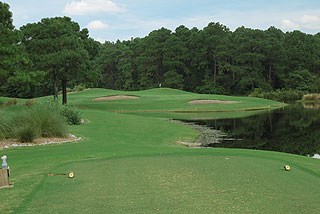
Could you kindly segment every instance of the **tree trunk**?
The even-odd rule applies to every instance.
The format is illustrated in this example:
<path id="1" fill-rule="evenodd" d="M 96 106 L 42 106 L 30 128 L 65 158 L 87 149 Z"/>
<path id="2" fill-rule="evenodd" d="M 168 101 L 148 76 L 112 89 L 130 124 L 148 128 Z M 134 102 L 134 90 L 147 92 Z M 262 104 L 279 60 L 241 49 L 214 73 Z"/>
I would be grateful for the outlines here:
<path id="1" fill-rule="evenodd" d="M 272 76 L 271 78 L 272 72 L 272 67 L 273 66 L 269 65 L 269 78 L 268 76 L 270 82 L 272 79 L 271 80 Z"/>
<path id="2" fill-rule="evenodd" d="M 214 60 L 214 88 L 216 88 L 216 82 L 217 68 L 217 62 L 218 61 Z"/>
<path id="3" fill-rule="evenodd" d="M 62 104 L 65 105 L 67 104 L 67 94 L 66 90 L 67 80 L 64 79 L 62 82 L 63 97 L 62 98 Z"/>
<path id="4" fill-rule="evenodd" d="M 269 119 L 270 129 L 271 133 L 273 133 L 273 129 L 272 122 L 271 114 L 269 114 Z"/>
<path id="5" fill-rule="evenodd" d="M 54 72 L 54 100 L 57 101 L 58 101 L 58 80 L 57 73 L 57 69 L 55 69 Z"/>
<path id="6" fill-rule="evenodd" d="M 233 83 L 235 80 L 235 74 L 234 70 L 232 74 L 233 76 Z"/>

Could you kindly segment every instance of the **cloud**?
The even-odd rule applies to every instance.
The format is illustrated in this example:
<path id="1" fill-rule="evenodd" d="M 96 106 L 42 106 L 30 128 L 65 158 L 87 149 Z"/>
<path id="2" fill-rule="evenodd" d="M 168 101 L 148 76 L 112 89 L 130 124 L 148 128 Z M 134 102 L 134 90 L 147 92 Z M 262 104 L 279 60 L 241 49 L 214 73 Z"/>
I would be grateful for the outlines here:
<path id="1" fill-rule="evenodd" d="M 292 21 L 287 19 L 283 19 L 281 22 L 282 28 L 285 30 L 293 30 L 300 29 L 300 25 L 297 24 Z"/>
<path id="2" fill-rule="evenodd" d="M 303 28 L 314 30 L 319 30 L 320 28 L 320 18 L 318 16 L 304 15 L 298 20 L 300 21 Z"/>
<path id="3" fill-rule="evenodd" d="M 311 15 L 305 15 L 299 14 L 301 15 L 291 16 L 290 20 L 288 19 L 283 19 L 281 23 L 283 29 L 286 30 L 290 30 L 301 29 L 315 31 L 313 30 L 319 31 L 320 29 L 320 18 L 319 16 Z"/>
<path id="4" fill-rule="evenodd" d="M 101 21 L 102 20 L 93 20 L 95 21 L 91 21 L 86 27 L 87 28 L 90 30 L 103 30 L 108 28 L 109 26 Z"/>
<path id="5" fill-rule="evenodd" d="M 100 37 L 93 40 L 100 42 L 101 44 L 105 43 L 106 40 L 102 38 L 100 38 Z"/>
<path id="6" fill-rule="evenodd" d="M 125 9 L 119 6 L 111 0 L 83 0 L 79 1 L 73 1 L 69 3 L 66 4 L 63 12 L 67 14 L 74 15 L 83 15 L 101 13 L 103 12 L 108 13 L 112 13 L 123 12 Z"/>

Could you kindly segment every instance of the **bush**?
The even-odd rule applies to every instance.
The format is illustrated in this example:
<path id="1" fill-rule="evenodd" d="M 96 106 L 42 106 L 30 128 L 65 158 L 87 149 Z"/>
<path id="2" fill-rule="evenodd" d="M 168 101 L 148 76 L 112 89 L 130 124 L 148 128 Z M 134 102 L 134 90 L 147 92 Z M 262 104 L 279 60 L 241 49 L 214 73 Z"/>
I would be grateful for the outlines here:
<path id="1" fill-rule="evenodd" d="M 23 143 L 28 142 L 33 142 L 37 135 L 36 130 L 32 127 L 28 126 L 26 127 L 20 127 L 15 130 L 15 135 L 19 142 Z"/>
<path id="2" fill-rule="evenodd" d="M 70 125 L 80 125 L 81 123 L 81 116 L 80 112 L 73 108 L 69 106 L 63 106 L 62 108 L 61 106 L 60 112 L 65 118 L 67 123 Z"/>
<path id="3" fill-rule="evenodd" d="M 39 104 L 38 105 L 34 105 L 30 108 L 22 113 L 21 118 L 21 119 L 25 124 L 29 124 L 29 126 L 33 127 L 36 129 L 40 136 L 45 137 L 65 137 L 67 134 L 67 129 L 66 124 L 64 118 L 60 115 L 59 111 L 48 107 L 47 105 Z"/>
<path id="4" fill-rule="evenodd" d="M 60 104 L 54 101 L 45 101 L 47 102 L 43 102 L 42 105 L 46 105 L 49 110 L 57 112 L 62 116 L 63 116 L 68 125 L 77 125 L 81 124 L 81 116 L 80 112 L 71 106 L 64 105 L 60 105 Z"/>
<path id="5" fill-rule="evenodd" d="M 85 89 L 85 86 L 81 84 L 76 86 L 73 88 L 73 91 L 79 91 L 77 92 L 82 91 Z"/>
<path id="6" fill-rule="evenodd" d="M 22 142 L 28 142 L 32 141 L 35 137 L 39 136 L 46 137 L 65 137 L 67 134 L 67 125 L 64 117 L 60 114 L 59 109 L 47 103 L 45 104 L 34 104 L 28 107 L 24 106 L 16 106 L 8 108 L 3 109 L 0 115 L 0 139 L 9 138 L 18 138 Z"/>
<path id="7" fill-rule="evenodd" d="M 257 89 L 256 89 L 249 95 L 252 97 L 256 97 L 268 99 L 283 102 L 294 101 L 301 100 L 302 96 L 303 96 L 304 92 L 300 91 L 289 90 L 281 89 L 281 90 L 279 89 L 275 91 L 266 92 L 259 88 Z"/>
<path id="8" fill-rule="evenodd" d="M 56 102 L 52 102 L 36 103 L 31 100 L 22 105 L 11 106 L 1 109 L 0 110 L 0 139 L 11 138 L 17 138 L 21 142 L 31 142 L 34 138 L 39 136 L 46 137 L 63 137 L 67 136 L 67 124 L 73 125 L 77 125 L 81 124 L 81 116 L 80 112 L 73 108 L 69 106 L 61 106 Z"/>
<path id="9" fill-rule="evenodd" d="M 9 116 L 3 112 L 0 111 L 0 139 L 3 139 L 11 137 L 13 135 L 11 135 L 15 126 L 14 125 L 14 121 L 13 123 L 12 117 Z"/>

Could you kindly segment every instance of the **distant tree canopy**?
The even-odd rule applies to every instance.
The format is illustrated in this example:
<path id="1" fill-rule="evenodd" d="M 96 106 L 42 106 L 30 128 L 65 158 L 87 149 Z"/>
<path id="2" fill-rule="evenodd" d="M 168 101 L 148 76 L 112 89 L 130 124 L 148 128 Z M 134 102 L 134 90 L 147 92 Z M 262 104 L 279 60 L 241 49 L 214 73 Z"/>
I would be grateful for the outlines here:
<path id="1" fill-rule="evenodd" d="M 219 23 L 210 23 L 202 31 L 195 28 L 189 29 L 184 26 L 180 26 L 173 32 L 167 29 L 163 28 L 151 32 L 148 36 L 127 41 L 113 43 L 107 42 L 101 46 L 99 56 L 94 62 L 96 70 L 102 74 L 99 80 L 99 87 L 116 89 L 135 90 L 157 87 L 161 82 L 163 87 L 169 87 L 202 93 L 234 94 L 247 95 L 258 88 L 266 91 L 270 91 L 278 89 L 297 90 L 308 92 L 319 92 L 320 70 L 320 38 L 319 34 L 311 35 L 298 31 L 284 33 L 279 29 L 272 27 L 266 30 L 262 30 L 239 27 L 233 33 L 225 26 Z"/>
<path id="2" fill-rule="evenodd" d="M 264 30 L 241 27 L 232 32 L 229 28 L 219 23 L 210 23 L 202 30 L 180 26 L 173 32 L 165 28 L 152 31 L 148 36 L 127 41 L 107 42 L 101 44 L 88 37 L 89 33 L 87 29 L 80 30 L 79 25 L 68 17 L 44 18 L 39 22 L 26 25 L 15 31 L 12 21 L 12 15 L 7 4 L 0 2 L 1 17 L 0 30 L 0 96 L 25 97 L 32 97 L 56 94 L 61 88 L 63 92 L 63 103 L 67 103 L 66 94 L 67 88 L 71 88 L 81 84 L 87 87 L 97 87 L 122 90 L 139 90 L 153 88 L 158 86 L 175 88 L 193 92 L 204 93 L 247 95 L 253 92 L 262 91 L 269 92 L 283 90 L 301 91 L 305 93 L 310 92 L 320 92 L 320 33 L 312 35 L 297 31 L 285 33 L 274 27 Z"/>

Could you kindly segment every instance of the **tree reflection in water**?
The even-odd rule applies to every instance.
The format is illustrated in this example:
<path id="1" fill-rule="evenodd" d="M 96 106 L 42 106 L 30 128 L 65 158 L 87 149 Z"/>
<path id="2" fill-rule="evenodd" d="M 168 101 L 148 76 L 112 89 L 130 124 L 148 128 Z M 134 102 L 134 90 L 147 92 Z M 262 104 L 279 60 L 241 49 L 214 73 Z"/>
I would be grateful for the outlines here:
<path id="1" fill-rule="evenodd" d="M 222 131 L 228 134 L 228 138 L 233 138 L 237 140 L 225 140 L 218 144 L 217 143 L 208 145 L 211 147 L 238 148 L 243 148 L 265 150 L 277 151 L 302 155 L 309 155 L 320 154 L 320 112 L 319 108 L 314 109 L 310 108 L 305 108 L 299 104 L 294 105 L 290 105 L 286 108 L 273 111 L 270 113 L 261 114 L 245 118 L 237 119 L 210 120 L 204 121 L 197 121 L 196 123 L 209 126 Z"/>

